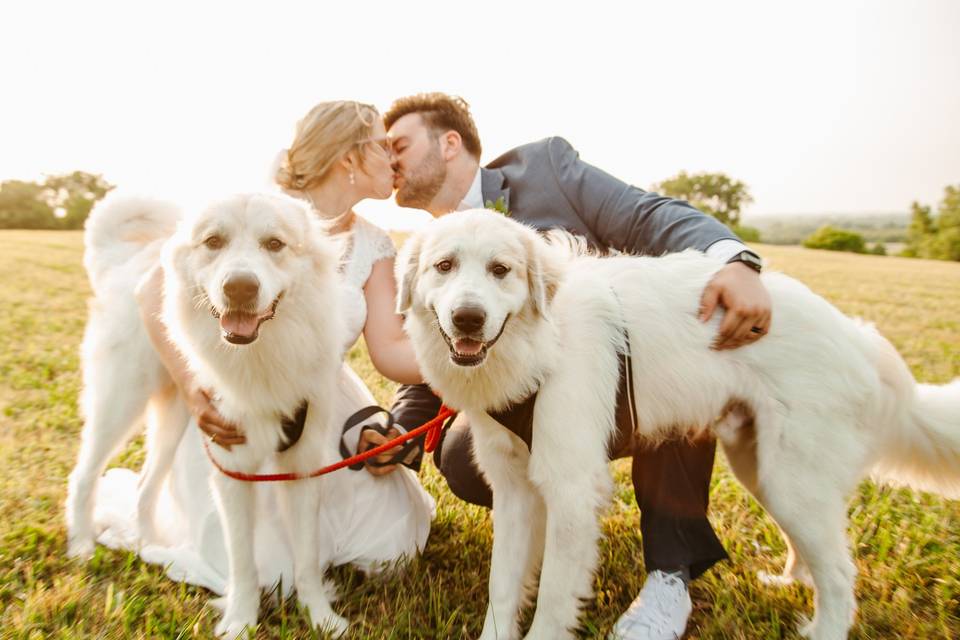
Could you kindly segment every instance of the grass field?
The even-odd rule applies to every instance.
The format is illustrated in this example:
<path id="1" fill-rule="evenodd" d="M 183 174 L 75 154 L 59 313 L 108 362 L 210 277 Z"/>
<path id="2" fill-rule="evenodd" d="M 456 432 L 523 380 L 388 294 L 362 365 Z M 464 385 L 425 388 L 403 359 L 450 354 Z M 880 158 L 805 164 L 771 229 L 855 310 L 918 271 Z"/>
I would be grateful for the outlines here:
<path id="1" fill-rule="evenodd" d="M 98 549 L 90 563 L 67 561 L 62 513 L 67 476 L 74 462 L 81 423 L 75 403 L 79 389 L 78 354 L 89 290 L 81 264 L 82 235 L 70 232 L 0 232 L 0 633 L 1 638 L 202 638 L 211 636 L 215 617 L 207 591 L 170 582 L 159 567 L 142 564 L 134 554 Z M 857 586 L 861 609 L 852 638 L 960 638 L 960 503 L 864 483 L 850 502 L 850 534 L 859 571 Z M 420 477 L 438 501 L 438 513 L 425 554 L 397 575 L 367 577 L 347 567 L 332 572 L 343 596 L 335 608 L 353 622 L 348 638 L 456 638 L 477 636 L 483 619 L 491 532 L 487 512 L 458 502 L 446 489 L 434 468 L 428 464 Z M 798 277 L 845 311 L 874 321 L 901 351 L 919 380 L 942 383 L 960 375 L 960 264 L 830 253 L 772 246 L 759 248 L 776 268 Z M 811 591 L 798 586 L 775 591 L 759 585 L 756 571 L 779 571 L 786 551 L 774 524 L 737 485 L 719 457 L 712 487 L 711 518 L 732 559 L 692 584 L 694 611 L 687 638 L 793 638 L 799 616 L 811 614 Z M 643 583 L 641 544 L 627 462 L 612 463 L 618 489 L 604 520 L 605 533 L 595 598 L 586 604 L 581 637 L 602 637 Z M 293 601 L 265 601 L 258 638 L 311 638 L 305 619 Z M 349 356 L 381 402 L 387 402 L 392 389 L 371 368 L 360 345 Z M 138 467 L 144 457 L 137 441 L 112 464 Z"/>

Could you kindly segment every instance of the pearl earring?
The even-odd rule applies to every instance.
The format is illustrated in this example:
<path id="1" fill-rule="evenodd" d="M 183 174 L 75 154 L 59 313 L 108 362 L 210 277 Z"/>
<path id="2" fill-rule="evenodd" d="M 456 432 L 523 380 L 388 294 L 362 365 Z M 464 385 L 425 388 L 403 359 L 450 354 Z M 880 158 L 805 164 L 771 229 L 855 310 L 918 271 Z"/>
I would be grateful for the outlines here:
<path id="1" fill-rule="evenodd" d="M 355 185 L 355 174 L 353 170 L 351 170 L 349 174 L 349 181 L 350 185 Z"/>

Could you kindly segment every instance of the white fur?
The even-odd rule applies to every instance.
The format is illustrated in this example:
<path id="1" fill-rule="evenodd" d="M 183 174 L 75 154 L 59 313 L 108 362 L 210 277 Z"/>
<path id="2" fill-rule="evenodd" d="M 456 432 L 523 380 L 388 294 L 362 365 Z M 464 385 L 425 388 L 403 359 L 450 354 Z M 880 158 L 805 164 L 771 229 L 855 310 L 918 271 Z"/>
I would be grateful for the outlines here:
<path id="1" fill-rule="evenodd" d="M 227 420 L 243 425 L 246 444 L 228 450 L 211 445 L 211 452 L 224 468 L 247 473 L 257 472 L 267 459 L 275 459 L 278 471 L 307 471 L 334 461 L 336 435 L 328 426 L 336 375 L 339 371 L 344 333 L 336 270 L 339 251 L 300 202 L 283 196 L 253 194 L 227 198 L 179 221 L 175 207 L 151 201 L 112 197 L 95 208 L 87 227 L 85 263 L 96 291 L 83 347 L 85 424 L 78 464 L 71 475 L 67 512 L 71 555 L 88 555 L 93 550 L 92 499 L 94 486 L 110 456 L 127 441 L 147 403 L 158 406 L 158 426 L 148 430 L 149 445 L 138 504 L 142 540 L 151 540 L 153 505 L 187 420 L 186 411 L 151 344 L 140 319 L 134 291 L 141 278 L 162 259 L 165 274 L 162 318 L 172 341 L 185 358 L 201 386 L 217 390 L 216 407 Z M 216 629 L 218 636 L 234 638 L 256 624 L 260 597 L 253 555 L 253 486 L 214 471 L 211 480 L 225 530 L 230 572 L 223 617 Z M 299 598 L 308 608 L 313 624 L 342 634 L 348 623 L 331 609 L 318 560 L 317 519 L 319 492 L 315 479 L 281 483 L 281 498 L 294 538 L 295 580 Z M 260 283 L 257 308 L 264 311 L 282 294 L 275 316 L 261 326 L 256 341 L 243 346 L 226 343 L 210 308 L 225 309 L 222 285 L 229 274 L 241 271 L 255 274 Z M 275 452 L 282 439 L 281 416 L 291 416 L 304 399 L 310 403 L 302 439 L 284 453 Z M 214 231 L 227 239 L 222 249 L 210 250 L 203 242 Z M 264 241 L 274 236 L 287 245 L 278 253 L 265 250 Z"/>
<path id="2" fill-rule="evenodd" d="M 593 572 L 597 564 L 598 516 L 610 493 L 607 446 L 614 430 L 614 405 L 623 328 L 629 332 L 640 436 L 654 443 L 668 437 L 711 432 L 722 442 L 735 473 L 781 526 L 789 545 L 788 562 L 781 583 L 797 578 L 811 580 L 816 589 L 816 615 L 804 632 L 813 639 L 844 639 L 855 615 L 854 568 L 845 536 L 845 498 L 868 471 L 953 497 L 960 497 L 960 380 L 945 386 L 917 385 L 899 356 L 873 328 L 850 319 L 794 279 L 774 272 L 761 277 L 773 300 L 773 324 L 768 337 L 733 351 L 710 350 L 721 317 L 704 324 L 697 317 L 702 290 L 722 264 L 694 251 L 659 258 L 586 256 L 575 242 L 547 242 L 526 226 L 483 210 L 446 215 L 409 239 L 397 262 L 399 301 L 424 374 L 448 405 L 468 413 L 473 431 L 476 457 L 494 492 L 494 538 L 487 617 L 481 638 L 518 638 L 518 611 L 542 561 L 536 614 L 526 638 L 541 640 L 573 637 L 581 598 L 590 597 Z M 455 336 L 451 315 L 465 301 L 488 310 L 482 340 L 490 340 L 509 316 L 502 335 L 478 367 L 456 366 L 440 330 Z M 532 451 L 486 414 L 539 389 L 534 418 Z M 489 273 L 490 263 L 507 264 L 512 271 L 500 280 Z M 451 258 L 457 267 L 443 274 L 434 265 Z"/>

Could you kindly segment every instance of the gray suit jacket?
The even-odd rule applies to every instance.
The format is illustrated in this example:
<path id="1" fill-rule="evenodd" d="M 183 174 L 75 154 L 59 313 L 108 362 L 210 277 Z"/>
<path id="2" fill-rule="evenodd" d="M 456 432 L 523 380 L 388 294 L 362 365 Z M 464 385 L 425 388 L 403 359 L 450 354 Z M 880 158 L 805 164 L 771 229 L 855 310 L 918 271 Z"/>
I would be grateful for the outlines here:
<path id="1" fill-rule="evenodd" d="M 539 229 L 562 228 L 584 237 L 595 246 L 614 249 L 633 254 L 657 255 L 691 248 L 704 251 L 712 244 L 723 239 L 740 240 L 729 229 L 712 217 L 702 213 L 686 202 L 657 195 L 628 184 L 581 160 L 577 151 L 564 138 L 552 137 L 508 151 L 481 170 L 481 189 L 484 203 L 495 202 L 502 197 L 512 218 Z"/>

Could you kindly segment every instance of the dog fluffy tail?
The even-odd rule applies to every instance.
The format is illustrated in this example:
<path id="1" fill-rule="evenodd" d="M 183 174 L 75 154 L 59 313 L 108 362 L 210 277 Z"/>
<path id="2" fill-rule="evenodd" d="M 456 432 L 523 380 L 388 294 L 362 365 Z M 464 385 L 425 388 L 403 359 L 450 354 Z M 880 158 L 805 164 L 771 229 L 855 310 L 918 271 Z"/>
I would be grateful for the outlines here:
<path id="1" fill-rule="evenodd" d="M 85 230 L 85 247 L 84 264 L 95 293 L 101 288 L 109 270 L 124 264 L 152 243 L 164 241 L 174 233 L 180 214 L 179 210 L 174 204 L 156 199 L 110 194 L 95 207 L 86 221 Z"/>
<path id="2" fill-rule="evenodd" d="M 960 499 L 960 378 L 946 385 L 916 384 L 909 370 L 889 342 L 877 335 L 882 342 L 878 367 L 883 385 L 883 396 L 880 400 L 880 424 L 872 426 L 883 430 L 881 446 L 871 474 L 875 479 L 897 485 L 906 485 L 919 490 L 934 492 L 948 498 Z"/>

